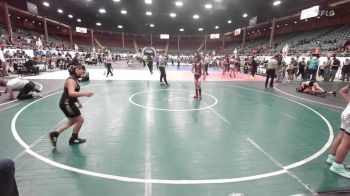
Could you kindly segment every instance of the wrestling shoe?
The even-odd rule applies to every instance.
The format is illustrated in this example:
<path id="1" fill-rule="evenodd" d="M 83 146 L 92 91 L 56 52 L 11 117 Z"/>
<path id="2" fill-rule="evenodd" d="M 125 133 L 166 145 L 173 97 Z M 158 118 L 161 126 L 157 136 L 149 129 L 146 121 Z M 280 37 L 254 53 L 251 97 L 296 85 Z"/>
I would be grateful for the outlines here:
<path id="1" fill-rule="evenodd" d="M 70 138 L 69 143 L 70 145 L 77 144 L 85 143 L 86 141 L 86 139 L 79 138 L 75 138 L 74 140 L 74 138 Z"/>
<path id="2" fill-rule="evenodd" d="M 54 148 L 55 146 L 56 148 L 56 145 L 58 137 L 58 133 L 54 131 L 49 133 L 49 137 L 50 141 Z"/>
<path id="3" fill-rule="evenodd" d="M 332 166 L 330 168 L 331 171 L 337 174 L 346 178 L 349 178 L 350 180 L 350 172 L 346 170 L 343 164 L 338 164 L 340 163 L 333 162 Z"/>
<path id="4" fill-rule="evenodd" d="M 333 164 L 334 163 L 336 159 L 335 155 L 331 154 L 329 155 L 328 156 L 328 157 L 326 161 L 328 164 Z M 350 169 L 350 165 L 345 163 L 343 163 L 344 168 L 346 169 Z"/>

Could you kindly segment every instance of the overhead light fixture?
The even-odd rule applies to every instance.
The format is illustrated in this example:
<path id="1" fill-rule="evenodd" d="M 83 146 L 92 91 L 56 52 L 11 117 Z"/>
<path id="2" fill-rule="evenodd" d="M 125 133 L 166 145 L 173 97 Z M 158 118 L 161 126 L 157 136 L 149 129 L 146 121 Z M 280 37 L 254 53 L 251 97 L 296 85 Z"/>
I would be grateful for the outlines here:
<path id="1" fill-rule="evenodd" d="M 99 13 L 103 13 L 102 14 L 106 13 L 106 10 L 102 8 L 100 10 L 99 8 Z"/>
<path id="2" fill-rule="evenodd" d="M 204 8 L 205 7 L 207 9 L 211 9 L 213 7 L 212 4 L 205 4 Z"/>
<path id="3" fill-rule="evenodd" d="M 219 29 L 219 26 L 215 26 L 215 29 Z"/>
<path id="4" fill-rule="evenodd" d="M 80 17 L 79 19 L 78 17 L 77 22 L 79 22 L 80 24 L 81 20 Z"/>
<path id="5" fill-rule="evenodd" d="M 44 6 L 49 7 L 50 5 L 48 2 L 44 1 L 43 4 Z"/>
<path id="6" fill-rule="evenodd" d="M 230 24 L 233 22 L 230 20 L 228 20 L 227 23 Z"/>
<path id="7" fill-rule="evenodd" d="M 242 16 L 245 18 L 248 16 L 247 12 L 246 14 L 245 12 Z"/>
<path id="8" fill-rule="evenodd" d="M 113 0 L 113 2 L 120 2 L 120 0 Z"/>
<path id="9" fill-rule="evenodd" d="M 101 26 L 102 24 L 99 22 L 96 23 L 97 26 Z"/>
<path id="10" fill-rule="evenodd" d="M 145 0 L 145 3 L 148 4 L 152 4 L 152 0 Z"/>
<path id="11" fill-rule="evenodd" d="M 296 21 L 293 23 L 297 24 L 299 22 Z"/>
<path id="12" fill-rule="evenodd" d="M 68 16 L 69 18 L 73 18 L 73 15 L 69 14 Z"/>
<path id="13" fill-rule="evenodd" d="M 194 20 L 195 19 L 198 19 L 199 17 L 199 15 L 195 14 L 197 15 L 193 15 Z"/>
<path id="14" fill-rule="evenodd" d="M 281 1 L 279 0 L 275 1 L 273 3 L 274 6 L 277 6 L 281 4 Z"/>
<path id="15" fill-rule="evenodd" d="M 150 24 L 150 28 L 151 26 L 153 29 L 154 25 L 155 24 Z"/>
<path id="16" fill-rule="evenodd" d="M 124 27 L 122 25 L 118 25 L 118 28 L 121 29 Z"/>
<path id="17" fill-rule="evenodd" d="M 203 31 L 205 29 L 202 28 L 198 28 L 198 31 Z"/>
<path id="18" fill-rule="evenodd" d="M 17 19 L 20 19 L 20 17 L 17 17 Z"/>
<path id="19" fill-rule="evenodd" d="M 125 14 L 123 15 L 127 14 L 127 11 L 126 10 L 121 10 L 121 14 Z"/>
<path id="20" fill-rule="evenodd" d="M 185 30 L 182 28 L 180 28 L 179 31 L 182 32 Z"/>
<path id="21" fill-rule="evenodd" d="M 175 15 L 177 14 L 173 13 L 168 14 L 171 16 L 169 17 L 173 17 L 173 18 L 177 16 Z"/>
<path id="22" fill-rule="evenodd" d="M 58 30 L 60 27 L 57 27 Z"/>
<path id="23" fill-rule="evenodd" d="M 58 13 L 61 13 L 62 15 L 63 11 L 62 9 L 58 9 L 58 11 L 57 9 Z"/>
<path id="24" fill-rule="evenodd" d="M 175 4 L 178 8 L 179 7 L 183 6 L 183 2 L 179 1 L 175 2 Z"/>
<path id="25" fill-rule="evenodd" d="M 147 10 L 146 15 L 151 16 L 152 14 L 152 12 L 148 11 Z"/>

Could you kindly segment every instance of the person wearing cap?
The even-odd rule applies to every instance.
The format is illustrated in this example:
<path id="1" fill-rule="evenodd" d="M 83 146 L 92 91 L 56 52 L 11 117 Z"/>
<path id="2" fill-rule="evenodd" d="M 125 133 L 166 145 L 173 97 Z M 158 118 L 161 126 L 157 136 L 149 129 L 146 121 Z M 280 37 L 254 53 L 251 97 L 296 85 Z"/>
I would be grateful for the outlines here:
<path id="1" fill-rule="evenodd" d="M 35 91 L 34 92 L 38 93 L 41 91 L 35 87 L 35 83 L 31 81 L 19 77 L 7 81 L 5 80 L 0 80 L 0 86 L 6 87 L 4 91 L 4 93 L 7 93 L 9 97 L 10 100 L 14 99 L 14 95 L 13 92 L 15 91 L 19 91 L 19 93 L 17 97 L 17 99 L 22 100 L 27 99 L 31 99 L 35 97 L 42 97 L 39 95 L 33 95 L 31 92 Z"/>
<path id="2" fill-rule="evenodd" d="M 76 144 L 80 144 L 86 142 L 86 140 L 78 137 L 81 128 L 84 121 L 84 119 L 81 114 L 79 108 L 82 108 L 82 104 L 78 98 L 83 96 L 90 97 L 95 93 L 89 92 L 80 92 L 80 86 L 78 80 L 84 73 L 82 65 L 78 64 L 77 65 L 73 65 L 68 69 L 70 76 L 66 80 L 64 86 L 64 90 L 59 103 L 60 108 L 67 118 L 67 121 L 60 125 L 57 130 L 49 133 L 49 138 L 53 146 L 56 147 L 57 140 L 59 135 L 67 129 L 73 125 L 73 132 L 71 137 L 68 143 L 71 145 Z"/>

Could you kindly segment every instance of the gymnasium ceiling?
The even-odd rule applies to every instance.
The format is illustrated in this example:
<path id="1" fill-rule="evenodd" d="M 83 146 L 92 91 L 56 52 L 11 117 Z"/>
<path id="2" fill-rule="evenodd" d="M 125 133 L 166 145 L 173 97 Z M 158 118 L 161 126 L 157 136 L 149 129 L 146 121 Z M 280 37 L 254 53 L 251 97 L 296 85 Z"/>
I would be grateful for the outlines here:
<path id="1" fill-rule="evenodd" d="M 281 4 L 274 6 L 275 0 L 152 0 L 152 4 L 146 4 L 144 0 L 112 0 L 27 0 L 37 5 L 39 14 L 71 26 L 77 26 L 96 29 L 150 34 L 149 33 L 189 34 L 218 33 L 222 33 L 232 31 L 237 28 L 248 26 L 250 18 L 257 16 L 257 22 L 263 22 L 273 18 L 295 13 L 303 9 L 308 8 L 314 5 L 327 4 L 328 0 L 281 0 Z M 27 10 L 26 4 L 26 0 L 7 0 L 8 4 Z M 183 5 L 179 7 L 175 5 L 176 1 L 181 1 Z M 177 17 L 171 17 L 169 13 L 175 13 Z M 99 9 L 104 9 L 106 13 L 100 13 Z M 194 19 L 192 15 L 198 15 L 199 19 Z M 152 12 L 152 15 L 146 15 L 146 11 Z M 47 2 L 50 6 L 44 6 L 43 2 Z M 64 13 L 59 13 L 57 9 L 61 9 Z M 185 30 L 182 32 L 178 31 L 181 27 Z M 206 4 L 211 4 L 206 7 L 212 7 L 209 9 L 205 8 Z M 122 15 L 121 10 L 128 11 Z M 68 17 L 69 14 L 73 15 L 73 19 Z M 101 23 L 101 26 L 97 26 L 96 23 Z M 203 31 L 199 31 L 198 28 L 203 28 Z M 246 13 L 248 17 L 242 17 Z M 78 18 L 82 22 L 77 22 Z M 149 26 L 154 23 L 154 27 Z M 122 25 L 122 29 L 117 27 Z M 227 22 L 231 19 L 231 23 Z"/>

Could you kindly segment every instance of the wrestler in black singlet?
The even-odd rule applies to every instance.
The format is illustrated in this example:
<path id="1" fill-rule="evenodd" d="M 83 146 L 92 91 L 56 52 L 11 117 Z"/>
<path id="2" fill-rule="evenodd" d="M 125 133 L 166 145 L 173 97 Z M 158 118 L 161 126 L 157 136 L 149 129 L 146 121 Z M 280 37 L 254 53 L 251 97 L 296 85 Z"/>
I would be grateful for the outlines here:
<path id="1" fill-rule="evenodd" d="M 81 115 L 81 113 L 79 109 L 75 103 L 77 102 L 77 97 L 70 97 L 68 93 L 68 87 L 67 89 L 66 84 L 65 82 L 64 91 L 61 97 L 59 104 L 60 109 L 62 110 L 66 117 L 71 118 L 76 117 Z M 71 79 L 75 81 L 76 83 L 75 93 L 80 91 L 80 87 L 77 80 L 76 81 L 73 77 L 69 77 L 66 81 Z"/>

